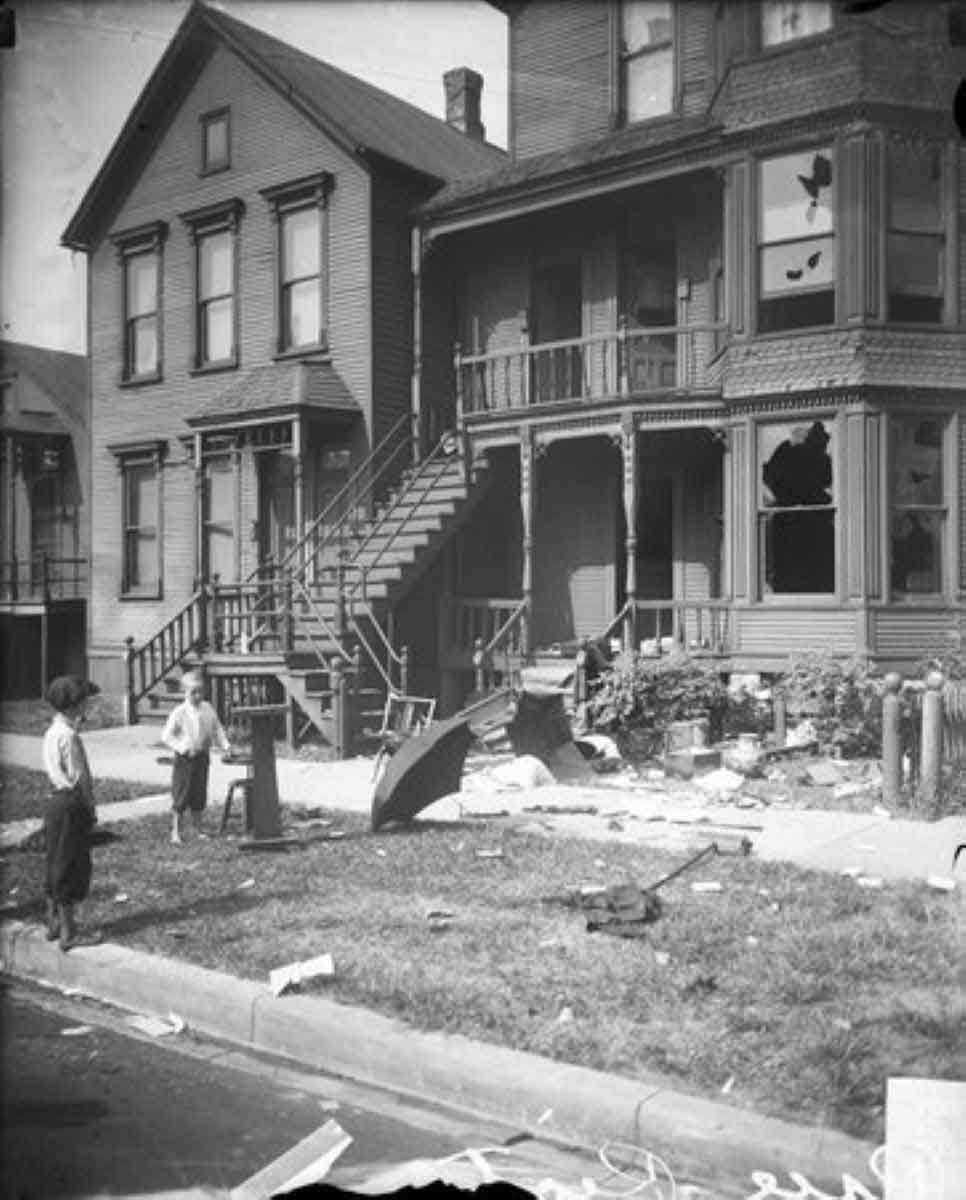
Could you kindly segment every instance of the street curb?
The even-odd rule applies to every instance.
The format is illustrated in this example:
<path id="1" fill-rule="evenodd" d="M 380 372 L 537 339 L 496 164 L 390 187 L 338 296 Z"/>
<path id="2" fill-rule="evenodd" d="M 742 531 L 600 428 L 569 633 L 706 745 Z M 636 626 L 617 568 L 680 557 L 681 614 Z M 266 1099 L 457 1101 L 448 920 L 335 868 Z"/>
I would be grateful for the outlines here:
<path id="1" fill-rule="evenodd" d="M 160 1017 L 175 1012 L 191 1029 L 250 1048 L 274 1053 L 328 1073 L 449 1106 L 534 1133 L 592 1149 L 614 1141 L 643 1147 L 661 1156 L 678 1176 L 720 1188 L 723 1176 L 753 1182 L 752 1172 L 772 1172 L 781 1182 L 791 1171 L 802 1172 L 816 1187 L 840 1187 L 843 1174 L 864 1178 L 873 1146 L 833 1130 L 800 1126 L 672 1090 L 658 1075 L 637 1081 L 473 1041 L 459 1035 L 418 1032 L 392 1018 L 313 995 L 273 996 L 267 985 L 111 944 L 74 949 L 66 955 L 45 939 L 42 929 L 19 921 L 0 924 L 0 952 L 4 973 L 83 991 L 104 1001 Z"/>

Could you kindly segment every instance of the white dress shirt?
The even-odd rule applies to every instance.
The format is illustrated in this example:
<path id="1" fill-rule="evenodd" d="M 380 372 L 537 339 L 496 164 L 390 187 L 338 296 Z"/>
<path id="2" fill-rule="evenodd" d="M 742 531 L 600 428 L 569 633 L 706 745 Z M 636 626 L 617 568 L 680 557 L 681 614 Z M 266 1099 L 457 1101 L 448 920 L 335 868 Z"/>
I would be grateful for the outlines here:
<path id="1" fill-rule="evenodd" d="M 79 788 L 86 801 L 93 807 L 93 791 L 89 765 L 83 744 L 72 723 L 61 713 L 57 713 L 45 733 L 42 750 L 43 764 L 53 788 L 58 790 Z"/>
<path id="2" fill-rule="evenodd" d="M 174 708 L 168 718 L 162 734 L 162 741 L 173 751 L 182 755 L 191 755 L 207 751 L 214 745 L 223 750 L 229 749 L 229 741 L 212 705 L 203 699 L 197 706 L 186 700 Z"/>

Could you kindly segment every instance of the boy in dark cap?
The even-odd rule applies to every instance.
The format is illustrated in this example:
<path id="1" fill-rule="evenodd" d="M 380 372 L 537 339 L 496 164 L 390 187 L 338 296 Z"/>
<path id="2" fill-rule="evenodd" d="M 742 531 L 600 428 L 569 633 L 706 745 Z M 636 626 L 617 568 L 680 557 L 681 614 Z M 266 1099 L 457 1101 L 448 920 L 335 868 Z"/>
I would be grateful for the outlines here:
<path id="1" fill-rule="evenodd" d="M 49 940 L 60 939 L 60 946 L 65 951 L 76 945 L 96 943 L 99 937 L 78 935 L 73 907 L 88 896 L 91 873 L 91 837 L 96 818 L 91 776 L 85 749 L 76 728 L 82 720 L 87 699 L 99 691 L 97 686 L 76 676 L 60 676 L 48 688 L 47 701 L 57 711 L 43 739 L 43 760 L 52 788 L 44 816 L 46 855 L 45 885 L 47 936 Z"/>

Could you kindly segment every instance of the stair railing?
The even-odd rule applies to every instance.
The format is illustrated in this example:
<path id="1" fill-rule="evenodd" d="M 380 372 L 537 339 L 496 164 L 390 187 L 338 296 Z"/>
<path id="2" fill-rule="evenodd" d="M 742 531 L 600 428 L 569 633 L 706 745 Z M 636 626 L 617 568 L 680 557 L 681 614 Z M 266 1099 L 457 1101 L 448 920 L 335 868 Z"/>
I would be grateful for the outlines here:
<path id="1" fill-rule="evenodd" d="M 493 664 L 496 656 L 502 651 L 504 658 L 504 681 L 510 677 L 512 670 L 510 660 L 511 649 L 519 655 L 521 647 L 521 630 L 529 609 L 528 600 L 523 598 L 489 641 L 485 645 L 481 638 L 477 638 L 473 656 L 473 661 L 476 691 L 481 694 L 490 691 L 493 686 L 495 672 Z"/>
<path id="2" fill-rule="evenodd" d="M 126 680 L 124 702 L 126 724 L 135 724 L 137 719 L 137 702 L 171 670 L 182 663 L 190 652 L 207 641 L 207 592 L 203 585 L 159 630 L 140 647 L 135 648 L 133 636 L 126 638 L 124 656 Z"/>
<path id="3" fill-rule="evenodd" d="M 336 627 L 326 619 L 315 603 L 308 587 L 305 582 L 291 574 L 287 577 L 291 585 L 293 612 L 296 600 L 307 609 L 313 620 L 321 626 L 328 640 L 327 647 L 321 647 L 313 636 L 308 622 L 303 621 L 299 623 L 302 634 L 309 643 L 316 656 L 322 661 L 334 656 L 351 665 L 354 661 L 353 657 L 346 649 Z"/>
<path id="4" fill-rule="evenodd" d="M 415 496 L 416 500 L 380 548 L 373 555 L 372 560 L 364 566 L 357 581 L 347 592 L 351 600 L 360 590 L 364 596 L 367 576 L 383 562 L 390 549 L 396 542 L 410 521 L 415 518 L 423 501 L 429 496 L 438 477 L 431 467 L 452 453 L 455 435 L 449 434 L 443 436 L 429 455 L 424 458 L 409 478 L 405 486 L 396 491 L 391 502 L 372 523 L 369 530 L 356 549 L 357 556 L 361 556 L 381 534 L 392 517 L 404 503 L 409 503 Z"/>
<path id="5" fill-rule="evenodd" d="M 398 653 L 394 648 L 371 608 L 368 601 L 363 599 L 363 608 L 362 615 L 368 618 L 370 628 L 375 632 L 377 641 L 385 658 L 385 667 L 378 651 L 364 632 L 354 607 L 348 614 L 349 624 L 359 643 L 365 651 L 366 655 L 375 668 L 387 690 L 403 694 L 408 693 L 408 652 L 404 646 Z"/>

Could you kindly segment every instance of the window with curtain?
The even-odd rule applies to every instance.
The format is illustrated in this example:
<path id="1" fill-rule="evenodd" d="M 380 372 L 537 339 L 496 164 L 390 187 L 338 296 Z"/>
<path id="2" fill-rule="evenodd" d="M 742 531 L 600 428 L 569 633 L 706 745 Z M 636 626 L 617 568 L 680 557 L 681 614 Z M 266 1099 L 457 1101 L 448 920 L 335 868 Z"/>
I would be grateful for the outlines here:
<path id="1" fill-rule="evenodd" d="M 123 507 L 122 593 L 126 595 L 156 596 L 160 594 L 160 473 L 158 461 L 153 458 L 130 458 L 122 461 Z"/>
<path id="2" fill-rule="evenodd" d="M 835 550 L 836 510 L 834 479 L 834 428 L 821 420 L 810 422 L 760 425 L 758 431 L 758 548 L 759 594 L 764 597 L 773 595 L 834 593 L 835 589 Z"/>
<path id="3" fill-rule="evenodd" d="M 125 320 L 124 343 L 124 378 L 133 380 L 157 377 L 160 372 L 159 312 L 160 250 L 152 247 L 125 255 Z"/>
<path id="4" fill-rule="evenodd" d="M 759 165 L 758 259 L 758 329 L 762 332 L 834 323 L 836 266 L 834 166 L 830 148 L 820 148 L 763 160 Z"/>
<path id="5" fill-rule="evenodd" d="M 229 110 L 225 109 L 205 114 L 201 117 L 202 128 L 202 174 L 211 173 L 227 169 L 230 165 L 230 137 Z"/>
<path id="6" fill-rule="evenodd" d="M 316 205 L 281 213 L 280 239 L 281 321 L 281 349 L 286 350 L 320 345 L 322 339 L 322 269 L 321 212 Z"/>
<path id="7" fill-rule="evenodd" d="M 620 54 L 623 116 L 626 123 L 631 124 L 669 113 L 673 110 L 675 89 L 674 68 L 674 14 L 671 0 L 623 0 L 620 9 Z"/>
<path id="8" fill-rule="evenodd" d="M 943 462 L 943 420 L 935 415 L 897 415 L 890 418 L 891 481 L 890 564 L 891 591 L 896 596 L 935 595 L 943 591 L 943 548 L 946 520 Z"/>
<path id="9" fill-rule="evenodd" d="M 762 0 L 761 15 L 761 42 L 763 47 L 774 46 L 821 33 L 832 27 L 832 14 L 830 0 Z"/>
<path id="10" fill-rule="evenodd" d="M 942 152 L 938 147 L 918 146 L 892 142 L 888 148 L 888 190 L 887 271 L 888 319 L 895 322 L 939 323 L 943 320 L 944 298 L 944 237 Z"/>
<path id="11" fill-rule="evenodd" d="M 236 542 L 235 525 L 236 503 L 236 477 L 231 457 L 227 454 L 209 459 L 205 465 L 205 484 L 203 517 L 205 566 L 209 578 L 217 575 L 222 582 L 230 582 L 236 578 Z"/>
<path id="12" fill-rule="evenodd" d="M 197 318 L 198 340 L 197 365 L 201 367 L 233 363 L 236 358 L 235 331 L 235 235 L 232 229 L 226 228 L 200 234 L 197 244 Z"/>

